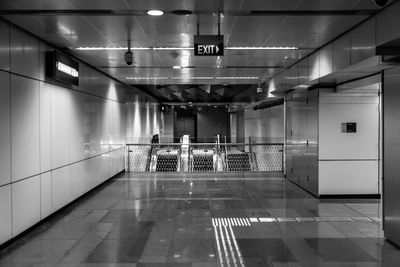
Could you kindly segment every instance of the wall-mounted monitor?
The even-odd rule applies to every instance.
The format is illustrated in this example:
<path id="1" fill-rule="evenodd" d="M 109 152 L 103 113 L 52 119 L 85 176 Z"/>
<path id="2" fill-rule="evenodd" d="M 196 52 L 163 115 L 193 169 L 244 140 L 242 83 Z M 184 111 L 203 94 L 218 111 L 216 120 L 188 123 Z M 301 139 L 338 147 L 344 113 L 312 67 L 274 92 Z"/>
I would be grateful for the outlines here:
<path id="1" fill-rule="evenodd" d="M 69 84 L 79 86 L 79 62 L 59 52 L 55 51 L 47 52 L 46 59 L 46 69 L 47 77 L 61 82 Z"/>
<path id="2" fill-rule="evenodd" d="M 355 122 L 346 122 L 341 124 L 341 128 L 343 133 L 356 133 L 357 131 L 357 123 Z"/>

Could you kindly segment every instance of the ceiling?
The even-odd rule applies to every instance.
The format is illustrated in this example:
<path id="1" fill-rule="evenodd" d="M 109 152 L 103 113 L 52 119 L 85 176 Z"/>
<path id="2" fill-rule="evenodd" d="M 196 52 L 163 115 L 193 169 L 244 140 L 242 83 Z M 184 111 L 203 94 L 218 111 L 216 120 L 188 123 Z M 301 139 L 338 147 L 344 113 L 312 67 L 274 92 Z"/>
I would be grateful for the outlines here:
<path id="1" fill-rule="evenodd" d="M 225 101 L 251 84 L 256 84 L 269 78 L 374 13 L 377 9 L 372 0 L 281 0 L 277 1 L 257 0 L 120 0 L 2 0 L 0 15 L 10 21 L 61 48 L 67 49 L 77 57 L 85 61 L 127 84 L 134 85 L 164 101 L 213 101 L 219 99 Z M 221 12 L 221 32 L 224 36 L 225 47 L 245 47 L 252 46 L 287 47 L 296 46 L 298 50 L 225 50 L 224 57 L 195 57 L 192 50 L 134 50 L 134 65 L 128 67 L 124 61 L 125 50 L 89 51 L 76 50 L 77 47 L 126 47 L 129 38 L 133 47 L 193 47 L 193 37 L 197 32 L 197 19 L 200 23 L 200 34 L 218 34 L 218 12 Z M 165 12 L 164 16 L 154 17 L 146 15 L 146 10 L 159 9 Z M 175 10 L 190 10 L 199 15 L 179 16 L 170 13 Z M 173 66 L 185 66 L 175 70 Z M 223 87 L 222 84 L 233 85 Z M 203 90 L 202 86 L 211 90 Z"/>

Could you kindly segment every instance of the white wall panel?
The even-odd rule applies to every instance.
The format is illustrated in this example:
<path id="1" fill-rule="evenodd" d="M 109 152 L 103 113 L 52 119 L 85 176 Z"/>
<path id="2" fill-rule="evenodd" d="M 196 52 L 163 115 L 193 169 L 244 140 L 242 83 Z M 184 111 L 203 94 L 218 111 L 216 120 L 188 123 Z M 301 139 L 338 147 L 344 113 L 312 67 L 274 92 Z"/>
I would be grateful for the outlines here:
<path id="1" fill-rule="evenodd" d="M 121 100 L 124 94 L 124 86 L 83 64 L 80 74 L 80 86 L 74 90 L 45 82 L 45 54 L 53 48 L 43 43 L 31 35 L 16 28 L 5 23 L 0 21 L 0 79 L 0 149 L 0 245 L 51 214 L 120 171 L 124 168 L 125 148 L 100 156 L 101 151 L 106 152 L 119 147 L 124 147 L 125 133 L 125 104 L 110 100 Z M 11 185 L 3 185 L 12 181 L 16 182 Z M 91 95 L 86 93 L 96 94 L 106 98 Z M 2 70 L 16 72 L 11 74 Z M 94 74 L 90 80 L 90 73 Z M 85 159 L 91 156 L 96 158 Z M 104 145 L 102 151 L 101 141 Z"/>
<path id="2" fill-rule="evenodd" d="M 81 161 L 74 164 L 70 166 L 70 185 L 71 195 L 72 199 L 75 199 L 85 193 L 85 181 L 87 180 L 88 176 L 85 169 L 85 161 Z"/>
<path id="3" fill-rule="evenodd" d="M 335 72 L 340 70 L 350 65 L 350 61 L 351 41 L 351 35 L 352 34 L 348 33 L 339 38 L 339 39 L 335 40 L 333 46 L 333 71 Z"/>
<path id="4" fill-rule="evenodd" d="M 112 141 L 112 123 L 113 117 L 112 115 L 113 103 L 112 101 L 102 100 L 101 103 L 101 134 L 101 153 L 104 153 L 110 150 L 109 145 Z"/>
<path id="5" fill-rule="evenodd" d="M 119 137 L 118 144 L 119 142 L 119 147 L 124 147 L 125 143 L 125 133 L 126 121 L 125 104 L 119 103 L 118 104 L 119 108 L 117 112 L 119 113 L 119 126 L 118 133 Z M 158 125 L 160 125 L 161 117 L 160 115 L 158 118 Z M 160 129 L 158 129 L 158 133 L 160 133 Z"/>
<path id="6" fill-rule="evenodd" d="M 40 219 L 40 210 L 41 206 L 40 203 L 40 176 L 36 176 L 12 184 L 12 214 L 13 236 L 15 236 L 37 223 Z"/>
<path id="7" fill-rule="evenodd" d="M 5 72 L 0 72 L 0 126 L 1 124 L 0 131 L 0 185 L 2 185 L 11 182 L 11 160 L 10 155 L 11 151 L 10 120 L 10 95 L 9 78 L 9 74 Z"/>
<path id="8" fill-rule="evenodd" d="M 2 21 L 0 21 L 0 37 L 1 35 L 0 42 L 0 69 L 9 71 L 10 70 L 9 57 L 10 48 L 9 43 L 9 25 Z"/>
<path id="9" fill-rule="evenodd" d="M 14 75 L 11 75 L 11 132 L 12 164 L 12 180 L 14 181 L 38 174 L 40 172 L 39 133 L 39 82 L 34 80 L 29 79 Z"/>
<path id="10" fill-rule="evenodd" d="M 248 142 L 248 137 L 252 137 L 255 142 L 284 142 L 284 109 L 283 104 L 279 106 L 273 107 L 266 109 L 255 110 L 251 109 L 245 109 L 245 133 L 246 139 Z"/>
<path id="11" fill-rule="evenodd" d="M 319 161 L 319 193 L 323 195 L 330 194 L 378 194 L 378 161 Z"/>
<path id="12" fill-rule="evenodd" d="M 41 219 L 43 219 L 50 215 L 52 212 L 52 176 L 51 172 L 41 173 L 40 177 L 41 183 L 40 181 L 41 191 Z"/>
<path id="13" fill-rule="evenodd" d="M 47 52 L 52 50 L 53 49 L 46 44 L 41 41 L 39 41 L 39 79 L 43 81 L 46 79 L 46 54 Z"/>
<path id="14" fill-rule="evenodd" d="M 89 132 L 89 136 L 88 141 L 90 148 L 90 156 L 95 156 L 100 154 L 101 152 L 101 148 L 100 144 L 101 140 L 101 111 L 100 106 L 101 108 L 101 99 L 97 97 L 90 97 L 90 116 L 88 124 Z"/>
<path id="15" fill-rule="evenodd" d="M 378 117 L 378 104 L 321 104 L 319 108 L 319 159 L 378 159 L 378 134 L 379 130 Z M 357 133 L 343 133 L 341 129 L 341 124 L 348 122 L 357 122 Z"/>
<path id="16" fill-rule="evenodd" d="M 329 44 L 322 48 L 319 53 L 319 77 L 322 77 L 326 75 L 331 74 L 333 71 L 333 44 Z"/>
<path id="17" fill-rule="evenodd" d="M 320 62 L 319 57 L 320 51 L 318 51 L 314 53 L 308 58 L 309 66 L 309 70 L 308 68 L 309 73 L 308 74 L 310 81 L 312 81 L 318 79 L 320 76 Z"/>
<path id="18" fill-rule="evenodd" d="M 0 212 L 1 216 L 0 223 L 0 244 L 4 243 L 12 237 L 12 228 L 11 207 L 11 185 L 7 185 L 7 186 L 0 187 Z"/>
<path id="19" fill-rule="evenodd" d="M 397 39 L 400 35 L 400 27 L 397 27 L 400 21 L 400 2 L 396 2 L 391 7 L 386 9 L 379 13 L 376 19 L 377 28 L 376 32 L 377 40 L 377 45 L 381 45 L 387 42 Z"/>
<path id="20" fill-rule="evenodd" d="M 10 29 L 10 40 L 11 46 L 10 61 L 11 71 L 15 73 L 20 74 L 32 78 L 39 79 L 40 75 L 39 60 L 39 41 L 33 37 L 19 30 L 12 26 Z"/>
<path id="21" fill-rule="evenodd" d="M 46 83 L 42 82 L 40 84 L 40 168 L 41 172 L 43 172 L 51 170 L 52 164 L 51 130 L 51 90 L 52 86 Z"/>
<path id="22" fill-rule="evenodd" d="M 70 167 L 68 166 L 52 171 L 52 203 L 53 211 L 56 211 L 64 206 L 69 203 L 71 199 L 70 188 Z"/>
<path id="23" fill-rule="evenodd" d="M 78 92 L 70 91 L 71 99 L 71 107 L 69 107 L 70 113 L 70 125 L 69 129 L 70 137 L 70 162 L 76 162 L 84 159 L 89 153 L 85 154 L 85 120 L 87 115 L 85 112 L 86 105 L 89 105 L 89 99 L 88 95 L 84 94 Z"/>
<path id="24" fill-rule="evenodd" d="M 70 163 L 69 159 L 70 151 L 70 123 L 71 105 L 70 98 L 71 92 L 68 90 L 59 86 L 49 85 L 51 88 L 51 127 L 52 137 L 51 141 L 52 149 L 52 168 L 57 168 L 66 165 Z"/>
<path id="25" fill-rule="evenodd" d="M 365 59 L 375 56 L 376 41 L 375 38 L 376 30 L 375 19 L 371 19 L 354 29 L 351 33 L 351 65 L 355 64 Z"/>
<path id="26" fill-rule="evenodd" d="M 88 175 L 86 176 L 84 188 L 85 189 L 84 192 L 86 192 L 93 188 L 95 184 L 95 180 L 99 177 L 100 172 L 101 164 L 99 157 L 95 157 L 85 161 L 85 167 L 88 172 Z"/>

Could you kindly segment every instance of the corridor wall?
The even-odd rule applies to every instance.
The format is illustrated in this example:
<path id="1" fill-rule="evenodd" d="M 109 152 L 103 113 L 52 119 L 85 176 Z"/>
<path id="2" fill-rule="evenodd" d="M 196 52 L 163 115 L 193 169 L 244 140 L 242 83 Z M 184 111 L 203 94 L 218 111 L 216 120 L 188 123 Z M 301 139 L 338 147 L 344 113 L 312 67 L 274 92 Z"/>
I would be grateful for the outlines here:
<path id="1" fill-rule="evenodd" d="M 160 134 L 160 127 L 162 127 L 161 118 L 161 114 L 158 102 L 144 95 L 140 94 L 135 94 L 132 98 L 126 101 L 126 144 L 146 143 L 150 143 L 153 135 Z"/>
<path id="2" fill-rule="evenodd" d="M 119 83 L 80 61 L 79 80 L 79 87 L 65 85 L 51 81 L 45 76 L 45 53 L 54 49 L 46 43 L 12 25 L 5 21 L 0 21 L 0 180 L 0 244 L 14 237 L 124 169 L 124 130 L 125 110 L 124 103 L 125 85 Z"/>
<path id="3" fill-rule="evenodd" d="M 255 110 L 251 107 L 244 109 L 244 123 L 245 139 L 248 143 L 250 137 L 254 143 L 284 143 L 284 108 L 283 104 L 278 106 L 272 107 L 264 109 Z"/>

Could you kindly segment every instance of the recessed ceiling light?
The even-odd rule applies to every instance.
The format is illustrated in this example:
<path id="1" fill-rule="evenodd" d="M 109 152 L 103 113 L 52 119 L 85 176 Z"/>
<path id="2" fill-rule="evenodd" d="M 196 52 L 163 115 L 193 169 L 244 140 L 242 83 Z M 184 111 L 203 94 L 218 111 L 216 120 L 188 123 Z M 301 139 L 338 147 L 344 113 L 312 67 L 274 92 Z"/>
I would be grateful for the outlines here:
<path id="1" fill-rule="evenodd" d="M 159 10 L 148 10 L 147 13 L 148 15 L 153 16 L 161 16 L 165 13 L 163 11 Z"/>
<path id="2" fill-rule="evenodd" d="M 173 66 L 173 69 L 181 69 L 183 67 L 181 66 Z"/>

